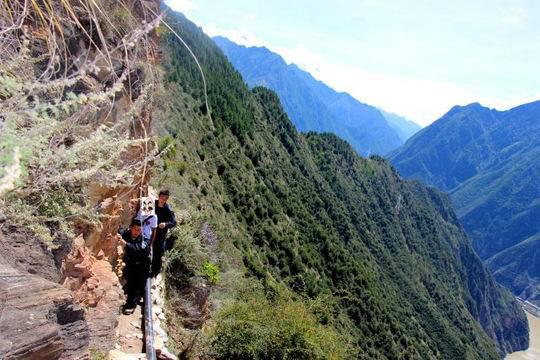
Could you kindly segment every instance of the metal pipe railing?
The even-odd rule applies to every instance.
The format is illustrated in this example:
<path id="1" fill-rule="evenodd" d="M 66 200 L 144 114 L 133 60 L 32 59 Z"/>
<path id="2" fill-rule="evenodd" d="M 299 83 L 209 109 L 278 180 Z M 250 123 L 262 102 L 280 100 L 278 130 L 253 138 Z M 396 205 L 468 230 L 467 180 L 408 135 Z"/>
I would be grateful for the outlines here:
<path id="1" fill-rule="evenodd" d="M 145 345 L 146 357 L 150 360 L 156 360 L 156 352 L 154 346 L 154 333 L 153 329 L 152 306 L 152 299 L 151 295 L 152 283 L 152 277 L 148 276 L 145 287 L 144 302 L 144 313 Z"/>

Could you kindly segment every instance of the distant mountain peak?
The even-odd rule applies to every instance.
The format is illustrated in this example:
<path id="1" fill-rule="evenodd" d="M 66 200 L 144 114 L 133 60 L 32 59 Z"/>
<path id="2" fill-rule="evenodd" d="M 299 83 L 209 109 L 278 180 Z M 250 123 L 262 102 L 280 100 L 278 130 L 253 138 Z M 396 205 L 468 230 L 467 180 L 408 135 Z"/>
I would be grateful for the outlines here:
<path id="1" fill-rule="evenodd" d="M 211 37 L 214 41 L 221 49 L 233 47 L 242 49 L 245 51 L 256 51 L 259 55 L 263 55 L 271 57 L 276 60 L 278 60 L 286 66 L 287 64 L 283 57 L 280 55 L 271 51 L 271 50 L 264 46 L 249 46 L 238 44 L 227 38 L 223 36 L 217 36 Z"/>
<path id="2" fill-rule="evenodd" d="M 274 55 L 282 59 L 284 58 L 280 55 L 271 51 L 271 50 L 264 46 L 251 45 L 247 45 L 239 44 L 231 40 L 226 37 L 219 35 L 212 37 L 213 41 L 220 44 L 217 45 L 222 48 L 222 44 L 226 44 L 232 46 L 242 48 L 247 50 L 251 49 L 253 50 L 257 50 L 270 55 Z"/>
<path id="3" fill-rule="evenodd" d="M 297 128 L 301 131 L 331 132 L 346 140 L 360 153 L 364 155 L 371 153 L 383 155 L 398 147 L 415 132 L 421 128 L 411 124 L 405 119 L 401 117 L 395 117 L 390 120 L 378 109 L 355 98 L 347 92 L 339 92 L 320 80 L 294 63 L 287 64 L 281 56 L 266 48 L 241 46 L 224 37 L 214 37 L 214 41 L 222 50 L 250 87 L 259 86 L 268 87 L 277 93 L 287 113 Z"/>
<path id="4" fill-rule="evenodd" d="M 478 102 L 473 102 L 465 105 L 456 105 L 451 108 L 450 109 L 447 113 L 448 114 L 452 114 L 463 111 L 475 111 L 481 109 L 485 109 L 489 110 L 490 109 L 482 105 Z"/>

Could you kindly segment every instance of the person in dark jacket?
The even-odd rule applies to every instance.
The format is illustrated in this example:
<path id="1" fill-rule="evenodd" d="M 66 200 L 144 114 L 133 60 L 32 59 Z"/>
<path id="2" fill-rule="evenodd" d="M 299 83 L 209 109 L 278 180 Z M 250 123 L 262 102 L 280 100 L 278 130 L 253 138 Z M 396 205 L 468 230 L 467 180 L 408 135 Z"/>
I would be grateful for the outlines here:
<path id="1" fill-rule="evenodd" d="M 152 258 L 152 275 L 156 276 L 160 273 L 162 265 L 162 257 L 165 250 L 165 243 L 169 229 L 170 229 L 176 226 L 176 220 L 175 215 L 171 208 L 167 202 L 170 194 L 168 190 L 161 190 L 155 205 L 155 210 L 158 220 L 158 226 L 156 230 L 156 236 L 152 246 L 153 255 Z"/>
<path id="2" fill-rule="evenodd" d="M 141 222 L 137 219 L 133 219 L 128 230 L 118 232 L 122 235 L 119 241 L 124 247 L 124 258 L 125 266 L 123 274 L 126 281 L 125 290 L 127 294 L 127 301 L 123 308 L 124 313 L 128 314 L 133 312 L 139 299 L 144 295 L 144 291 L 146 280 L 149 274 L 149 257 L 150 253 L 151 239 L 143 237 Z"/>

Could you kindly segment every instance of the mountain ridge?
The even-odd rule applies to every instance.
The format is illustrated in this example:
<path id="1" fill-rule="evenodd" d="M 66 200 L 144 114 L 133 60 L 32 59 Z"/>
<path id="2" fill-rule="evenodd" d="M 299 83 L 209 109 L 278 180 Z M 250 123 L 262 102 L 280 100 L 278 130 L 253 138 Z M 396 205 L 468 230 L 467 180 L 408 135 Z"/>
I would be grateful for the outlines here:
<path id="1" fill-rule="evenodd" d="M 540 167 L 537 160 L 540 156 L 540 142 L 537 137 L 540 132 L 540 100 L 502 111 L 485 107 L 478 103 L 454 107 L 440 119 L 414 136 L 401 148 L 389 155 L 393 163 L 403 176 L 422 180 L 449 193 L 456 207 L 456 211 L 472 240 L 476 250 L 493 272 L 498 280 L 518 295 L 532 301 L 540 301 L 540 291 L 538 287 L 540 272 L 533 259 L 540 254 L 540 248 L 535 240 L 540 229 L 537 219 L 540 212 L 538 201 L 540 194 L 540 187 L 535 179 L 540 175 Z"/>
<path id="2" fill-rule="evenodd" d="M 416 133 L 422 129 L 422 127 L 414 122 L 409 120 L 404 117 L 394 113 L 388 112 L 383 109 L 379 108 L 378 110 L 380 111 L 387 121 L 397 132 L 404 144 L 412 136 Z"/>
<path id="3" fill-rule="evenodd" d="M 404 134 L 396 127 L 392 126 L 377 108 L 359 101 L 346 92 L 338 92 L 323 82 L 316 79 L 310 74 L 293 63 L 287 64 L 279 54 L 274 53 L 266 47 L 248 47 L 236 44 L 224 37 L 218 36 L 213 39 L 241 74 L 250 87 L 259 86 L 265 86 L 277 92 L 287 112 L 300 131 L 332 132 L 350 142 L 357 151 L 364 155 L 374 153 L 382 155 L 401 145 Z M 401 118 L 394 118 L 394 122 L 401 122 Z"/>

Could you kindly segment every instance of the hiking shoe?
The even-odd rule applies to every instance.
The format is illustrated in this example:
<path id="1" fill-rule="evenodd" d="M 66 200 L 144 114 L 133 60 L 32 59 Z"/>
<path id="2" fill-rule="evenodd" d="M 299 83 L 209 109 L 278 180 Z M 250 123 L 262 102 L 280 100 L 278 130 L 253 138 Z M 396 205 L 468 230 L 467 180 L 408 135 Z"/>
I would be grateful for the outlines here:
<path id="1" fill-rule="evenodd" d="M 126 303 L 126 304 L 122 306 L 122 313 L 125 315 L 129 315 L 133 313 L 136 307 L 136 303 L 131 301 L 127 302 Z"/>
<path id="2" fill-rule="evenodd" d="M 133 314 L 133 313 L 135 309 L 136 308 L 128 307 L 123 307 L 122 312 L 125 315 L 129 315 Z"/>

